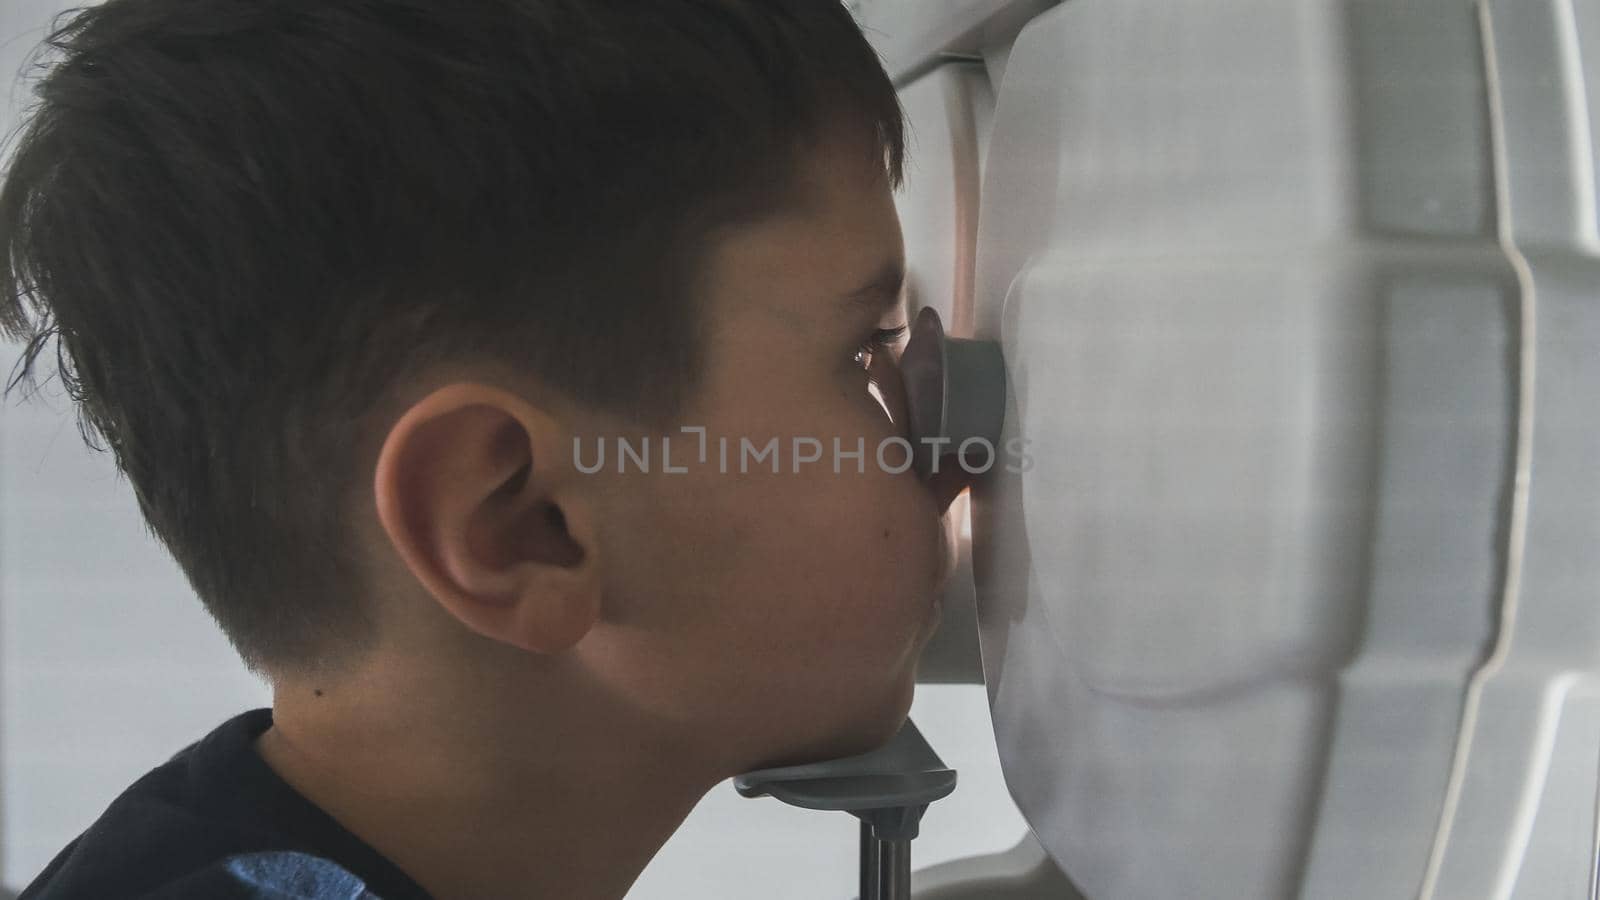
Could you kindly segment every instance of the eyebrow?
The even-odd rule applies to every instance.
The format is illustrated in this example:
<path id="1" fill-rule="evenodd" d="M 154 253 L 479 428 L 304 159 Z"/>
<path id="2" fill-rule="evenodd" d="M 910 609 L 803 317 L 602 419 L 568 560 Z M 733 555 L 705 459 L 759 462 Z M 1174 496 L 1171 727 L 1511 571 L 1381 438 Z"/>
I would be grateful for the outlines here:
<path id="1" fill-rule="evenodd" d="M 863 309 L 880 314 L 897 304 L 905 282 L 906 268 L 903 260 L 888 260 L 881 265 L 876 273 L 868 282 L 844 295 L 841 304 L 848 309 Z"/>

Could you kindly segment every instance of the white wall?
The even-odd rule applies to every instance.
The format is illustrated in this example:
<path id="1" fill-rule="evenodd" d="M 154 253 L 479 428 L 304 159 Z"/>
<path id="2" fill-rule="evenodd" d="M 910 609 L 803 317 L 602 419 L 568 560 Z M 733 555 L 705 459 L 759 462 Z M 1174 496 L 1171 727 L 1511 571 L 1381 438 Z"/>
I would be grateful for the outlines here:
<path id="1" fill-rule="evenodd" d="M 42 357 L 41 392 L 24 403 L 20 389 L 0 409 L 0 792 L 0 881 L 14 888 L 26 883 L 132 781 L 237 711 L 270 703 L 267 688 L 245 671 L 162 547 L 146 533 L 129 486 L 116 476 L 110 455 L 89 450 L 80 437 L 73 408 L 54 374 L 54 343 Z M 771 799 L 740 799 L 729 783 L 710 793 L 642 875 L 630 897 L 638 900 L 761 895 L 771 900 L 853 896 L 856 884 L 857 825 L 845 814 L 801 811 Z M 924 686 L 919 692 L 912 715 L 938 752 L 961 773 L 957 792 L 930 809 L 913 852 L 917 867 L 1009 848 L 1027 832 L 1002 783 L 982 687 Z M 30 98 L 11 82 L 57 10 L 73 5 L 58 0 L 6 0 L 0 4 L 0 79 L 6 86 L 0 124 L 8 135 Z M 0 377 L 8 381 L 21 347 L 0 345 Z"/>

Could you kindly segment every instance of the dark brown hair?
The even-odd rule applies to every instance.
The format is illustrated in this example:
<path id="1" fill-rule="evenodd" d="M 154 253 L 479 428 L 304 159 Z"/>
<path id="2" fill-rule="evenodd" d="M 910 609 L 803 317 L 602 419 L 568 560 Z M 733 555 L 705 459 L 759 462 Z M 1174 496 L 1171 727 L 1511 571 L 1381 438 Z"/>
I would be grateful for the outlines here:
<path id="1" fill-rule="evenodd" d="M 145 517 L 248 666 L 259 674 L 337 669 L 372 643 L 372 624 L 348 510 L 368 481 L 358 452 L 370 412 L 412 372 L 443 361 L 491 362 L 528 375 L 580 402 L 655 424 L 670 419 L 696 387 L 702 349 L 691 283 L 709 230 L 781 205 L 803 142 L 843 120 L 859 128 L 897 187 L 903 151 L 901 108 L 880 62 L 838 0 L 114 0 L 60 14 L 40 51 L 58 51 L 40 75 L 0 192 L 0 331 L 27 344 L 15 384 L 34 381 L 33 362 L 54 334 L 59 375 L 76 403 L 84 439 L 103 436 Z"/>

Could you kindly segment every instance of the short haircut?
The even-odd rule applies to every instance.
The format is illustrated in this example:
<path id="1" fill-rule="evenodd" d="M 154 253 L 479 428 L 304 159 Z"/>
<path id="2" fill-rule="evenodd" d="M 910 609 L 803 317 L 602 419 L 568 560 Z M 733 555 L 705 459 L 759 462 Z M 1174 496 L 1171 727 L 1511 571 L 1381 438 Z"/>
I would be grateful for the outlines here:
<path id="1" fill-rule="evenodd" d="M 39 78 L 0 191 L 0 331 L 26 343 L 17 382 L 33 382 L 33 362 L 54 334 L 58 369 L 91 448 L 98 432 L 132 486 L 150 531 L 166 546 L 247 666 L 261 676 L 338 672 L 373 646 L 372 595 L 350 515 L 370 487 L 376 409 L 413 373 L 451 362 L 493 364 L 538 380 L 576 401 L 659 428 L 697 389 L 704 332 L 692 288 L 714 231 L 779 210 L 791 197 L 802 148 L 838 125 L 861 129 L 863 150 L 900 186 L 905 126 L 894 87 L 848 11 L 836 0 L 111 0 L 61 13 L 38 50 L 60 52 Z"/>

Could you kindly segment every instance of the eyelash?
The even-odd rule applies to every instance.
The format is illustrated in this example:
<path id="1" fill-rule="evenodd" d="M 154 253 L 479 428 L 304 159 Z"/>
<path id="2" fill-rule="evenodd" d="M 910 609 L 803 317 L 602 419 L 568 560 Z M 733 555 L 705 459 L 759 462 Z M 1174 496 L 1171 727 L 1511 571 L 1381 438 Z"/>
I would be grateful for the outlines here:
<path id="1" fill-rule="evenodd" d="M 887 352 L 891 346 L 897 343 L 909 328 L 905 324 L 894 328 L 880 328 L 875 330 L 856 350 L 854 359 L 857 365 L 865 371 L 870 367 L 870 358 L 873 354 Z"/>

